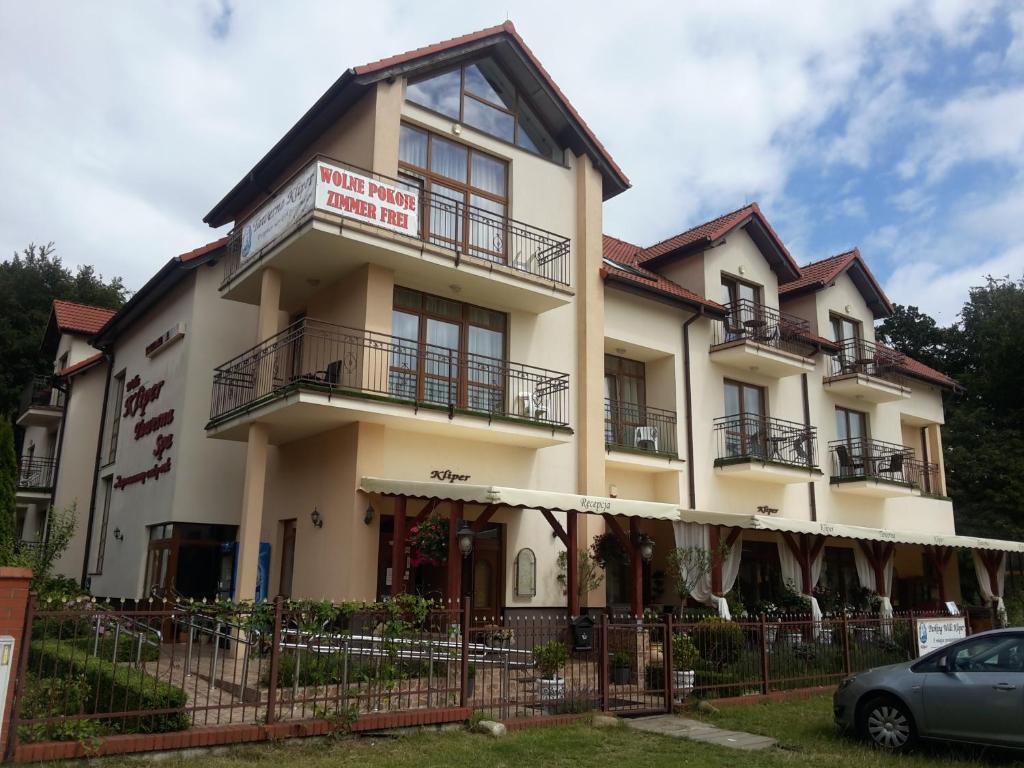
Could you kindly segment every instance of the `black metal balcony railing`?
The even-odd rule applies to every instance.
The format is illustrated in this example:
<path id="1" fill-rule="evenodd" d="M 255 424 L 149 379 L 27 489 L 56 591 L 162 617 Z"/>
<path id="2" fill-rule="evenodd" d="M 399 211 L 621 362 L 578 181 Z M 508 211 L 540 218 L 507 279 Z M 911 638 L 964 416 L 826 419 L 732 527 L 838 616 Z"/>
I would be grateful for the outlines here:
<path id="1" fill-rule="evenodd" d="M 713 348 L 719 346 L 743 340 L 749 340 L 795 354 L 808 355 L 813 349 L 807 340 L 810 333 L 809 323 L 804 319 L 765 305 L 748 300 L 738 300 L 726 305 L 727 313 L 725 318 L 714 322 Z"/>
<path id="2" fill-rule="evenodd" d="M 920 490 L 924 495 L 933 496 L 943 496 L 943 491 L 940 483 L 938 463 L 928 462 L 915 458 L 909 460 L 907 473 L 911 484 Z"/>
<path id="3" fill-rule="evenodd" d="M 570 285 L 570 239 L 518 221 L 506 216 L 413 186 L 409 181 L 391 178 L 323 157 L 316 160 L 395 186 L 418 198 L 419 229 L 415 239 L 452 251 L 504 265 L 514 270 L 565 285 Z M 304 209 L 295 210 L 292 217 L 296 225 L 281 232 L 258 251 L 240 260 L 245 222 L 239 223 L 232 232 L 224 259 L 224 277 L 225 283 L 245 265 L 251 263 L 292 233 L 300 221 L 304 222 L 315 206 L 315 197 L 310 195 Z M 286 191 L 291 181 L 310 169 L 306 166 L 281 187 L 253 216 L 257 216 L 269 207 L 281 193 Z M 331 208 L 323 210 L 346 218 L 345 210 Z M 391 228 L 381 227 L 391 234 L 396 234 Z M 364 219 L 356 218 L 359 223 L 368 224 Z"/>
<path id="4" fill-rule="evenodd" d="M 23 489 L 47 489 L 53 487 L 55 460 L 51 458 L 32 457 L 24 459 L 19 465 L 17 479 L 17 487 Z"/>
<path id="5" fill-rule="evenodd" d="M 28 385 L 22 390 L 19 413 L 23 413 L 31 408 L 43 408 L 59 410 L 63 408 L 65 394 L 63 390 L 57 387 L 53 376 L 39 375 L 34 377 Z"/>
<path id="6" fill-rule="evenodd" d="M 211 419 L 254 406 L 299 386 L 352 395 L 381 397 L 404 402 L 448 407 L 450 412 L 457 410 L 537 422 L 550 426 L 567 426 L 569 417 L 569 375 L 527 365 L 463 352 L 369 331 L 349 328 L 308 318 L 302 320 L 214 370 Z"/>
<path id="7" fill-rule="evenodd" d="M 817 431 L 815 427 L 780 419 L 753 415 L 739 415 L 716 418 L 714 422 L 717 447 L 715 466 L 752 461 L 781 464 L 805 468 L 817 467 Z"/>
<path id="8" fill-rule="evenodd" d="M 894 380 L 899 380 L 899 369 L 905 364 L 906 358 L 903 354 L 891 348 L 861 339 L 848 339 L 839 343 L 841 349 L 831 358 L 830 369 L 830 376 L 835 377 L 853 374 L 861 374 Z"/>
<path id="9" fill-rule="evenodd" d="M 605 399 L 605 437 L 607 446 L 643 451 L 668 456 L 678 456 L 677 441 L 677 419 L 676 412 L 647 406 L 643 406 Z"/>
<path id="10" fill-rule="evenodd" d="M 869 479 L 885 481 L 913 486 L 920 482 L 920 474 L 915 468 L 914 450 L 903 445 L 863 438 L 836 440 L 829 443 L 829 447 L 832 458 L 832 482 Z"/>

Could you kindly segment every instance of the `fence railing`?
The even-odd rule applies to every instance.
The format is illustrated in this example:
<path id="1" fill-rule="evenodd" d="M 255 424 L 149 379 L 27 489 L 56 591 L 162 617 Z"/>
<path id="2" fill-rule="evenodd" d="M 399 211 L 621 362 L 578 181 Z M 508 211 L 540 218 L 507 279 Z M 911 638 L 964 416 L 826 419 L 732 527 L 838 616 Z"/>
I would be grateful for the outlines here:
<path id="1" fill-rule="evenodd" d="M 712 348 L 722 345 L 744 340 L 754 341 L 784 351 L 802 355 L 808 354 L 812 349 L 808 341 L 810 331 L 809 322 L 802 318 L 750 300 L 738 300 L 727 304 L 725 318 L 713 322 Z"/>
<path id="2" fill-rule="evenodd" d="M 848 339 L 838 343 L 839 351 L 832 356 L 829 364 L 831 377 L 836 377 L 854 374 L 862 374 L 874 377 L 886 378 L 895 381 L 903 381 L 899 371 L 906 361 L 905 355 L 891 348 L 862 339 Z"/>
<path id="3" fill-rule="evenodd" d="M 11 732 L 18 743 L 95 740 L 114 734 L 154 734 L 202 728 L 327 719 L 341 729 L 368 719 L 384 727 L 402 725 L 401 713 L 437 711 L 439 721 L 465 719 L 471 710 L 488 718 L 511 720 L 598 710 L 634 714 L 669 711 L 687 696 L 718 698 L 832 684 L 861 669 L 915 658 L 915 616 L 845 615 L 814 621 L 809 617 L 759 618 L 732 622 L 666 615 L 659 620 L 613 617 L 603 612 L 568 623 L 565 613 L 516 617 L 482 616 L 467 603 L 418 611 L 385 609 L 334 610 L 328 618 L 309 604 L 280 601 L 219 609 L 211 606 L 160 604 L 159 609 L 119 609 L 87 603 L 54 610 L 29 606 L 25 652 L 18 667 Z"/>
<path id="4" fill-rule="evenodd" d="M 65 392 L 57 386 L 53 376 L 39 375 L 34 377 L 31 381 L 22 391 L 19 406 L 19 414 L 23 413 L 32 407 L 54 409 L 62 409 L 64 406 Z"/>
<path id="5" fill-rule="evenodd" d="M 45 489 L 52 488 L 54 482 L 55 458 L 32 457 L 23 459 L 19 465 L 16 483 L 18 488 L 25 489 Z"/>
<path id="6" fill-rule="evenodd" d="M 677 439 L 677 417 L 674 411 L 627 403 L 610 399 L 605 399 L 605 441 L 607 446 L 673 456 L 678 456 Z"/>
<path id="7" fill-rule="evenodd" d="M 714 420 L 714 430 L 716 438 L 715 466 L 749 461 L 772 462 L 796 467 L 811 468 L 817 467 L 817 427 L 780 419 L 749 414 L 721 417 Z"/>
<path id="8" fill-rule="evenodd" d="M 917 486 L 924 481 L 923 473 L 925 467 L 918 467 L 914 460 L 914 450 L 901 445 L 872 439 L 858 438 L 857 439 L 837 440 L 828 443 L 832 461 L 832 481 L 859 480 L 863 479 L 880 480 L 909 485 Z"/>
<path id="9" fill-rule="evenodd" d="M 569 378 L 567 374 L 364 330 L 350 328 L 306 318 L 214 370 L 211 419 L 259 404 L 296 384 L 345 394 L 381 396 L 397 401 L 438 406 L 496 417 L 507 417 L 556 426 L 567 426 L 569 417 Z"/>
<path id="10" fill-rule="evenodd" d="M 920 490 L 924 494 L 930 496 L 941 496 L 944 492 L 941 484 L 938 464 L 914 458 L 909 460 L 906 474 L 910 483 Z"/>
<path id="11" fill-rule="evenodd" d="M 453 252 L 504 265 L 516 271 L 542 278 L 564 285 L 570 285 L 570 242 L 568 238 L 516 220 L 504 215 L 420 188 L 407 179 L 396 179 L 323 157 L 300 170 L 248 219 L 237 224 L 230 236 L 224 260 L 224 279 L 225 283 L 243 267 L 260 258 L 294 231 L 294 226 L 281 232 L 256 251 L 243 254 L 247 222 L 260 216 L 279 203 L 282 196 L 288 194 L 291 181 L 304 174 L 320 161 L 384 183 L 416 197 L 419 226 L 412 238 Z M 290 218 L 299 224 L 315 209 L 318 196 L 309 195 L 297 203 L 289 202 Z M 331 214 L 349 217 L 344 209 L 332 207 L 322 209 Z M 369 224 L 365 217 L 354 217 L 361 224 Z M 393 228 L 370 224 L 394 233 Z"/>

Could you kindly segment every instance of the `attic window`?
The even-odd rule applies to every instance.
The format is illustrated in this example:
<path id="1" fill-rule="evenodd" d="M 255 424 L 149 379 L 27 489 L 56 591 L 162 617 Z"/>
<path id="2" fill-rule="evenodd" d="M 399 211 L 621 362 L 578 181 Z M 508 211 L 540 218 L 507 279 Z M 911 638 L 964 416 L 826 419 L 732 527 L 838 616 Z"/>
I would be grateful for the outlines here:
<path id="1" fill-rule="evenodd" d="M 656 278 L 632 265 L 627 264 L 604 257 L 603 262 L 607 265 L 619 270 L 623 271 L 648 281 L 655 282 Z"/>
<path id="2" fill-rule="evenodd" d="M 481 59 L 441 73 L 432 75 L 409 83 L 406 93 L 407 100 L 533 153 L 553 160 L 558 159 L 559 149 L 523 96 L 492 59 Z"/>

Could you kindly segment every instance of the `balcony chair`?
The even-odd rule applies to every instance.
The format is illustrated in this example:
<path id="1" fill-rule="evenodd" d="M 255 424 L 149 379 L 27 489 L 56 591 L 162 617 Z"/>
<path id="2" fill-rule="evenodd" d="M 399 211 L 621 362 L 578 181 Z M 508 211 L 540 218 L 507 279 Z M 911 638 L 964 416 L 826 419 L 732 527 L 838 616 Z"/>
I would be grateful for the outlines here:
<path id="1" fill-rule="evenodd" d="M 809 464 L 810 460 L 809 453 L 810 437 L 806 434 L 800 434 L 795 437 L 792 442 L 793 452 L 797 463 L 804 464 Z"/>
<path id="2" fill-rule="evenodd" d="M 635 429 L 634 442 L 635 448 L 657 452 L 658 450 L 658 428 L 651 426 L 638 426 Z"/>
<path id="3" fill-rule="evenodd" d="M 905 455 L 902 453 L 893 453 L 888 458 L 888 462 L 884 464 L 880 463 L 886 459 L 881 459 L 876 471 L 880 475 L 887 475 L 894 476 L 894 478 L 903 476 L 904 459 Z"/>
<path id="4" fill-rule="evenodd" d="M 859 474 L 863 474 L 864 466 L 863 460 L 859 464 L 851 454 L 849 448 L 845 445 L 837 445 L 835 448 L 836 457 L 839 464 L 840 476 L 855 476 Z"/>

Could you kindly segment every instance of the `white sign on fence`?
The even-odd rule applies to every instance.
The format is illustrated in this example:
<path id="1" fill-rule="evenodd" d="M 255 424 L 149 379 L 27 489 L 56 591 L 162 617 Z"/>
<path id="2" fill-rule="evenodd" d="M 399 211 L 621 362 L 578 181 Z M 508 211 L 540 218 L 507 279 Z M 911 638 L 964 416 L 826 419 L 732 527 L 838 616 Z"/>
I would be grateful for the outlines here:
<path id="1" fill-rule="evenodd" d="M 240 263 L 244 263 L 285 233 L 313 208 L 316 192 L 316 183 L 315 168 L 312 166 L 297 177 L 269 203 L 262 208 L 258 213 L 243 225 L 240 253 Z"/>
<path id="2" fill-rule="evenodd" d="M 316 166 L 316 205 L 317 209 L 342 215 L 415 237 L 419 234 L 419 199 L 418 190 L 404 188 L 398 185 L 370 178 L 347 169 L 337 167 L 319 160 Z"/>
<path id="3" fill-rule="evenodd" d="M 963 615 L 959 617 L 920 619 L 916 619 L 916 633 L 918 657 L 967 637 L 966 626 L 966 619 Z"/>

